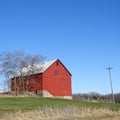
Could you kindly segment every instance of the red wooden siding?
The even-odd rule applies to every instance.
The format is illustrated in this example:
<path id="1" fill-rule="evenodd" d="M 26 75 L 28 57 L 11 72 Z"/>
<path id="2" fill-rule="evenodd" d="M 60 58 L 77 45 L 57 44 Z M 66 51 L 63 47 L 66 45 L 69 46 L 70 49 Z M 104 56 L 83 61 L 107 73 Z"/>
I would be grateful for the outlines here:
<path id="1" fill-rule="evenodd" d="M 42 76 L 43 78 L 42 74 L 37 74 L 39 75 L 35 75 L 31 76 L 31 77 L 29 81 L 29 87 L 30 85 L 29 90 L 29 91 L 33 91 L 42 90 L 43 88 L 43 81 Z"/>
<path id="2" fill-rule="evenodd" d="M 43 77 L 43 89 L 49 91 L 52 95 L 57 96 L 72 96 L 71 87 L 71 75 L 65 68 L 62 64 L 61 62 L 57 61 L 56 62 L 51 65 L 53 66 L 51 66 L 44 72 Z M 57 72 L 59 73 L 56 73 Z"/>
<path id="3" fill-rule="evenodd" d="M 15 85 L 16 87 L 17 88 L 18 88 L 20 92 L 21 90 L 20 91 L 21 85 L 25 84 L 24 85 L 25 90 L 29 91 L 33 91 L 42 90 L 43 88 L 43 81 L 42 76 L 43 78 L 42 74 L 37 74 L 35 75 L 31 75 L 28 81 L 28 87 L 27 84 L 27 77 L 26 76 L 23 77 L 24 83 L 21 84 L 21 81 L 18 76 L 16 79 L 16 86 L 15 84 L 15 80 L 13 78 L 11 81 L 11 91 L 15 91 Z M 24 78 L 26 77 L 26 79 Z"/>

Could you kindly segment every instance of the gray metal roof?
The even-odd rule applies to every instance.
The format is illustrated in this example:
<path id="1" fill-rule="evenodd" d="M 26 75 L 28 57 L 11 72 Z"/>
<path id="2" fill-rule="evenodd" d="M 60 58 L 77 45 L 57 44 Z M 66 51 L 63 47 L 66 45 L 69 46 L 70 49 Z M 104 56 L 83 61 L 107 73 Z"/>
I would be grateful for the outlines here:
<path id="1" fill-rule="evenodd" d="M 21 71 L 21 72 L 18 73 L 17 76 L 20 76 L 21 74 L 25 76 L 26 75 L 34 74 L 41 73 L 45 72 L 56 60 L 57 62 L 57 59 L 53 60 L 47 62 L 43 62 L 33 66 L 24 67 Z"/>
<path id="2" fill-rule="evenodd" d="M 46 71 L 57 59 L 54 60 L 53 60 L 46 62 L 37 64 L 36 67 L 40 70 L 39 73 L 42 73 Z"/>

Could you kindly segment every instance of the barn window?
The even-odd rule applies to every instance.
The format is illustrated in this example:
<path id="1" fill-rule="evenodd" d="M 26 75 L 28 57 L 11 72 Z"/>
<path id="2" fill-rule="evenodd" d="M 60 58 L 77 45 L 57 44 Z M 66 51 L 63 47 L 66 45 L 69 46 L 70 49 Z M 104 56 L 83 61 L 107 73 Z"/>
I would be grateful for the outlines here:
<path id="1" fill-rule="evenodd" d="M 55 73 L 57 75 L 61 74 L 60 73 L 60 71 L 56 70 Z"/>

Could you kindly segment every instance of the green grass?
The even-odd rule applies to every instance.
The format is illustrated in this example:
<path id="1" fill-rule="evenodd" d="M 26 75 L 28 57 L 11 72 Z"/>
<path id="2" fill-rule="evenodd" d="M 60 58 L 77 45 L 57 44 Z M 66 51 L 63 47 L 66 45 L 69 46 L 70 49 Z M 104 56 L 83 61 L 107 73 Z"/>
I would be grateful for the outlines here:
<path id="1" fill-rule="evenodd" d="M 104 103 L 96 103 L 83 101 L 73 100 L 69 100 L 53 98 L 47 98 L 31 97 L 1 97 L 0 100 L 0 113 L 6 112 L 10 112 L 19 111 L 17 110 L 25 111 L 32 110 L 45 107 L 62 108 L 69 106 L 76 106 L 81 108 L 82 107 L 98 108 L 102 108 L 109 109 L 113 111 L 120 111 L 120 104 Z"/>
<path id="2" fill-rule="evenodd" d="M 49 98 L 31 97 L 0 97 L 0 120 L 8 120 L 6 119 L 13 120 L 19 119 L 24 120 L 24 119 L 29 120 L 36 120 L 34 119 L 42 120 L 43 118 L 47 120 L 49 117 L 49 120 L 74 120 L 72 119 L 81 120 L 107 120 L 117 118 L 114 120 L 120 119 L 120 104 L 106 103 L 97 103 L 84 101 L 74 100 L 70 100 L 53 98 Z M 104 119 L 105 118 L 107 119 Z"/>

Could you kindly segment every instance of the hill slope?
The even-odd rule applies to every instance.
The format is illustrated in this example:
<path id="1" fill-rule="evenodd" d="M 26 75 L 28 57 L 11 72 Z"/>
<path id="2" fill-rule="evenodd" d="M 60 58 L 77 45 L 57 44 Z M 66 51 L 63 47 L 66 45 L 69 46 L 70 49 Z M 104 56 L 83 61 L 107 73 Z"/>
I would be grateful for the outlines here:
<path id="1" fill-rule="evenodd" d="M 83 120 L 85 119 L 90 120 L 99 120 L 104 119 L 102 120 L 113 119 L 120 119 L 120 104 L 96 103 L 82 101 L 72 100 L 58 99 L 48 98 L 30 97 L 1 97 L 0 100 L 0 119 L 3 120 L 7 120 L 9 117 L 9 120 L 15 120 L 20 118 L 20 120 L 36 120 L 34 119 L 40 120 L 44 119 L 59 120 L 74 120 L 72 119 Z"/>

